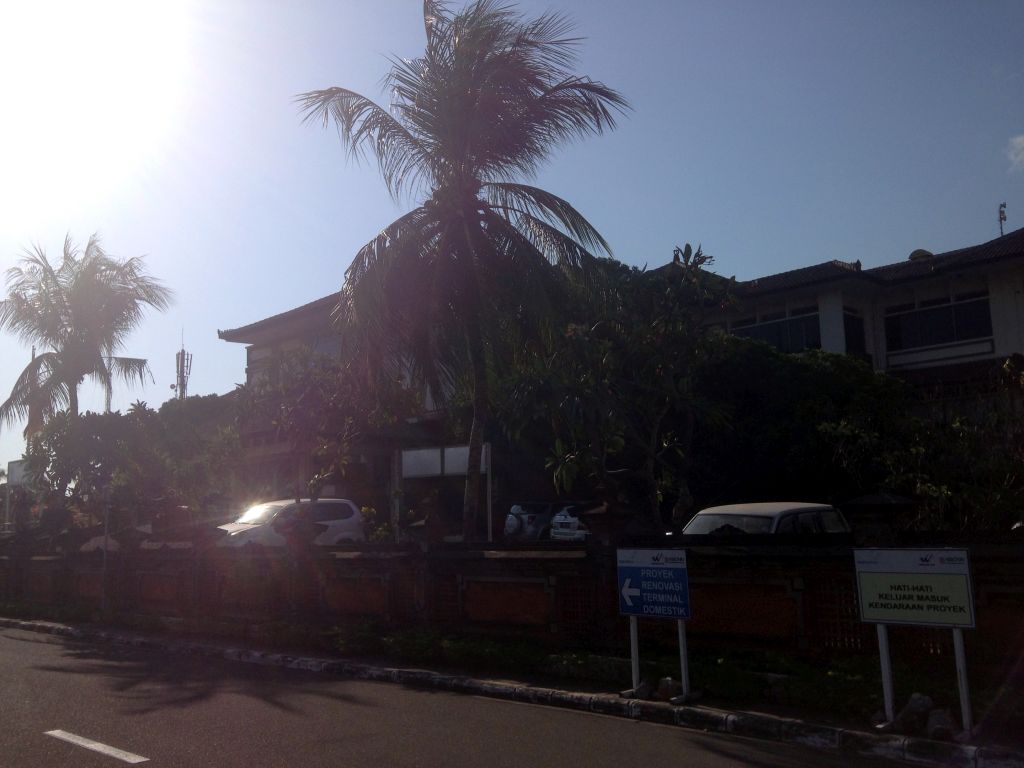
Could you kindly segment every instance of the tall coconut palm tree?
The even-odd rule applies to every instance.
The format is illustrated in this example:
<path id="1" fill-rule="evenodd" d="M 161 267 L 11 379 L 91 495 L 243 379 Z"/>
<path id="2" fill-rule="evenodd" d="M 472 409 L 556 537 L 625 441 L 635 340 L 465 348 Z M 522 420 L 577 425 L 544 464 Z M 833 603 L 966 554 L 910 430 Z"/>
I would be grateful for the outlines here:
<path id="1" fill-rule="evenodd" d="M 597 230 L 563 198 L 516 180 L 532 177 L 557 147 L 566 141 L 612 128 L 628 104 L 614 89 L 572 73 L 577 40 L 564 16 L 548 13 L 530 21 L 496 0 L 477 0 L 454 14 L 444 3 L 425 0 L 423 10 L 427 46 L 421 59 L 394 59 L 385 84 L 390 97 L 390 110 L 349 89 L 334 87 L 297 96 L 304 120 L 336 125 L 343 142 L 357 158 L 371 151 L 394 199 L 410 194 L 423 201 L 360 249 L 347 270 L 338 315 L 381 360 L 391 356 L 415 367 L 436 396 L 444 392 L 442 376 L 453 351 L 467 362 L 473 410 L 463 517 L 464 537 L 474 537 L 479 494 L 481 450 L 489 416 L 487 376 L 488 348 L 496 322 L 511 314 L 528 324 L 547 312 L 560 275 L 580 270 L 595 251 L 611 252 Z"/>
<path id="2" fill-rule="evenodd" d="M 26 436 L 54 414 L 65 409 L 75 418 L 79 413 L 78 393 L 81 383 L 88 377 L 104 388 L 108 410 L 114 379 L 144 383 L 147 377 L 152 378 L 145 359 L 118 356 L 130 333 L 137 327 L 147 306 L 162 310 L 170 304 L 171 292 L 144 272 L 141 258 L 118 260 L 105 253 L 96 234 L 92 236 L 83 251 L 78 249 L 69 237 L 65 239 L 61 264 L 52 266 L 42 248 L 34 247 L 7 273 L 8 297 L 0 302 L 0 329 L 6 329 L 33 345 L 33 358 L 16 381 L 8 399 L 0 405 L 0 424 L 8 427 L 27 418 Z"/>

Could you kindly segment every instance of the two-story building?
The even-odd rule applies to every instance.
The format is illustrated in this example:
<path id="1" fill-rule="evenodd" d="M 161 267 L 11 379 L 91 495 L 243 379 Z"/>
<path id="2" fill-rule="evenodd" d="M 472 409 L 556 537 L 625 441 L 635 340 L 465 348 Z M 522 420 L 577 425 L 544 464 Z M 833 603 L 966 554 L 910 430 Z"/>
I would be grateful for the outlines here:
<path id="1" fill-rule="evenodd" d="M 736 302 L 707 319 L 734 335 L 765 341 L 788 353 L 814 349 L 863 357 L 877 370 L 901 376 L 937 399 L 947 401 L 991 385 L 993 373 L 1005 358 L 1024 351 L 1024 228 L 983 244 L 939 254 L 918 250 L 902 262 L 866 269 L 858 262 L 831 261 L 735 284 Z M 370 482 L 395 500 L 419 481 L 418 497 L 426 497 L 431 486 L 448 498 L 440 506 L 458 506 L 459 487 L 465 471 L 464 446 L 441 446 L 429 422 L 406 425 L 405 433 L 392 435 L 364 457 Z M 246 380 L 252 383 L 275 355 L 302 346 L 330 355 L 339 353 L 339 337 L 332 324 L 338 295 L 331 295 L 239 328 L 217 332 L 222 340 L 247 344 Z M 268 425 L 252 424 L 243 433 L 245 473 L 257 484 L 280 491 L 293 486 L 309 457 L 298 456 L 292 445 L 278 439 Z M 502 516 L 492 509 L 487 516 L 493 529 Z M 516 492 L 522 493 L 523 476 L 517 473 Z"/>
<path id="2" fill-rule="evenodd" d="M 940 254 L 916 249 L 905 261 L 867 269 L 858 262 L 831 261 L 735 284 L 736 303 L 708 319 L 734 335 L 762 340 L 788 352 L 814 349 L 857 355 L 869 360 L 875 369 L 897 375 L 917 385 L 933 387 L 948 395 L 965 386 L 979 385 L 988 378 L 995 365 L 1011 355 L 1024 352 L 1024 228 L 985 243 Z"/>

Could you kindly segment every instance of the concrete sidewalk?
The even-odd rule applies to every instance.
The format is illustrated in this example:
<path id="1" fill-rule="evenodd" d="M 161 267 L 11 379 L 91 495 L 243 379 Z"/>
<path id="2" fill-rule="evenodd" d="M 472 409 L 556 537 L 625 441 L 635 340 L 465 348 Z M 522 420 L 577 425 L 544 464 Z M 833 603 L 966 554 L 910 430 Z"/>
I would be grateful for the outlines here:
<path id="1" fill-rule="evenodd" d="M 262 651 L 215 643 L 183 641 L 163 636 L 37 621 L 0 618 L 0 627 L 55 635 L 83 641 L 112 643 L 171 654 L 191 655 L 339 675 L 353 679 L 393 683 L 561 707 L 700 730 L 796 744 L 833 753 L 878 757 L 924 765 L 963 766 L 967 768 L 1024 768 L 1024 753 L 896 735 L 884 735 L 811 723 L 801 720 L 764 714 L 623 698 L 615 694 L 588 693 L 537 686 L 511 681 L 474 678 L 422 669 L 387 667 L 323 657 L 309 657 Z"/>

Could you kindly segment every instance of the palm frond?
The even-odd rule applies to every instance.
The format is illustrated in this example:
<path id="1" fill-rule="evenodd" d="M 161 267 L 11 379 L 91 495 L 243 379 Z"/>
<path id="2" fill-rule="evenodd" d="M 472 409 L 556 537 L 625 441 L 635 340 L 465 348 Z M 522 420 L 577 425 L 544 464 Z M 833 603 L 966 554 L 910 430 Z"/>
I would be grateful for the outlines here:
<path id="1" fill-rule="evenodd" d="M 429 165 L 429 155 L 413 135 L 387 111 L 368 98 L 345 88 L 333 87 L 299 94 L 296 98 L 304 123 L 319 121 L 326 127 L 333 121 L 341 139 L 354 158 L 362 158 L 368 148 L 373 152 L 388 189 L 395 198 L 399 197 L 402 191 L 414 187 Z"/>
<path id="2" fill-rule="evenodd" d="M 0 423 L 5 427 L 10 427 L 35 415 L 45 419 L 67 406 L 70 401 L 66 385 L 55 372 L 59 361 L 55 353 L 47 352 L 36 356 L 19 375 L 7 400 L 0 404 Z"/>
<path id="3" fill-rule="evenodd" d="M 110 379 L 118 378 L 128 384 L 136 383 L 145 384 L 148 379 L 151 383 L 155 382 L 149 367 L 147 360 L 139 358 L 112 357 L 107 360 L 107 369 L 110 373 Z"/>
<path id="4" fill-rule="evenodd" d="M 506 211 L 511 215 L 517 213 L 528 217 L 534 222 L 539 221 L 564 228 L 585 250 L 591 248 L 612 256 L 610 246 L 588 220 L 569 203 L 558 196 L 533 186 L 507 183 L 488 183 L 483 190 L 494 207 Z"/>
<path id="5" fill-rule="evenodd" d="M 489 212 L 486 220 L 493 247 L 492 256 L 494 263 L 491 273 L 505 284 L 486 286 L 496 297 L 509 296 L 513 305 L 519 307 L 542 307 L 543 311 L 534 314 L 552 313 L 562 295 L 561 275 L 571 276 L 584 259 L 593 258 L 570 238 L 563 235 L 564 247 L 569 253 L 562 255 L 554 252 L 554 248 L 521 225 L 496 212 Z M 552 264 L 561 267 L 560 272 L 552 271 Z M 507 304 L 502 311 L 509 311 Z"/>

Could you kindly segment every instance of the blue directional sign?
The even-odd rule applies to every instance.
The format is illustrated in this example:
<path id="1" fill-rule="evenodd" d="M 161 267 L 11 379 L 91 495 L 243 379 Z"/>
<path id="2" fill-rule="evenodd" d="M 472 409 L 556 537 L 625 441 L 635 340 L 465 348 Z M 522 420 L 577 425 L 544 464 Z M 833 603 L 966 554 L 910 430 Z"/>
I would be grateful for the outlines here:
<path id="1" fill-rule="evenodd" d="M 617 551 L 617 562 L 619 605 L 621 615 L 688 620 L 691 616 L 685 550 L 621 549 Z"/>

